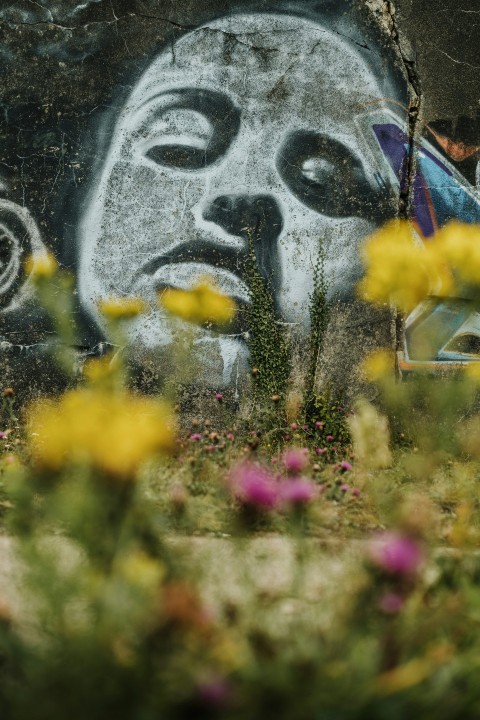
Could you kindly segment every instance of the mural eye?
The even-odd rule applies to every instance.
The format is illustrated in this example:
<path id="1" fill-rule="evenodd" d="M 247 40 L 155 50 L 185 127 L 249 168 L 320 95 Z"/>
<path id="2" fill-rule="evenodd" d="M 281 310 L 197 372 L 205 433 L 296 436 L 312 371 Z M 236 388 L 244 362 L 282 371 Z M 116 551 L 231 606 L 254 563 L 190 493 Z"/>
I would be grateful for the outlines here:
<path id="1" fill-rule="evenodd" d="M 303 203 L 315 211 L 329 216 L 342 217 L 368 214 L 369 196 L 373 208 L 375 204 L 374 199 L 374 192 L 367 180 L 360 159 L 354 155 L 348 147 L 331 137 L 307 131 L 297 131 L 289 136 L 277 156 L 277 168 L 282 179 L 293 194 Z"/>
<path id="2" fill-rule="evenodd" d="M 140 130 L 147 135 L 141 142 L 141 153 L 158 165 L 184 171 L 197 171 L 206 168 L 224 155 L 238 131 L 240 119 L 240 113 L 227 96 L 212 91 L 193 89 L 180 89 L 159 97 L 156 106 L 150 108 L 144 127 Z"/>
<path id="3" fill-rule="evenodd" d="M 304 161 L 301 167 L 301 171 L 305 180 L 309 181 L 313 184 L 322 185 L 329 181 L 334 173 L 334 167 L 332 163 L 324 158 L 311 158 Z"/>
<path id="4" fill-rule="evenodd" d="M 145 156 L 160 165 L 186 170 L 199 169 L 208 163 L 208 152 L 214 129 L 208 118 L 195 111 L 178 108 L 166 112 L 161 118 L 150 130 L 154 138 L 151 144 L 145 151 Z"/>

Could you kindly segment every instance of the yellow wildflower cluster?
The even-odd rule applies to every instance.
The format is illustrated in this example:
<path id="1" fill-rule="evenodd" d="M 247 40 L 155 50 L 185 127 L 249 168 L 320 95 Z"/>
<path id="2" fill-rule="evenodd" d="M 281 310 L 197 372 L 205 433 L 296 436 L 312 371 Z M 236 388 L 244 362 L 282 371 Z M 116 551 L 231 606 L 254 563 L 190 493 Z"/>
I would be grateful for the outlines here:
<path id="1" fill-rule="evenodd" d="M 98 307 L 101 313 L 107 318 L 113 320 L 126 319 L 134 317 L 147 311 L 148 307 L 145 301 L 140 298 L 132 297 L 110 297 L 102 300 L 98 303 Z"/>
<path id="2" fill-rule="evenodd" d="M 112 476 L 129 479 L 143 461 L 154 453 L 173 450 L 175 436 L 172 410 L 165 402 L 129 394 L 81 388 L 66 393 L 58 402 L 42 401 L 36 403 L 30 408 L 29 423 L 31 431 L 30 444 L 33 458 L 40 467 L 58 471 L 67 462 L 88 463 Z"/>
<path id="3" fill-rule="evenodd" d="M 406 221 L 392 220 L 366 240 L 361 252 L 366 269 L 366 275 L 359 284 L 359 293 L 362 298 L 374 304 L 392 303 L 405 313 L 410 311 L 431 293 L 440 296 L 451 294 L 453 286 L 453 276 L 436 251 L 432 253 L 433 241 L 424 246 L 414 240 L 410 224 Z"/>
<path id="4" fill-rule="evenodd" d="M 451 221 L 440 230 L 433 238 L 432 249 L 452 268 L 460 283 L 468 285 L 480 285 L 480 226 L 455 221 Z"/>
<path id="5" fill-rule="evenodd" d="M 361 252 L 367 272 L 359 285 L 359 293 L 362 298 L 375 304 L 392 303 L 404 312 L 409 312 L 429 295 L 440 297 L 455 296 L 462 297 L 466 287 L 480 284 L 480 227 L 455 221 L 450 222 L 423 245 L 414 240 L 410 224 L 406 221 L 396 220 L 388 223 L 365 242 Z"/>
<path id="6" fill-rule="evenodd" d="M 147 591 L 157 589 L 166 575 L 166 568 L 163 563 L 140 550 L 134 550 L 122 557 L 117 562 L 117 570 L 121 576 L 130 586 L 139 588 Z"/>
<path id="7" fill-rule="evenodd" d="M 169 313 L 189 322 L 197 324 L 212 323 L 218 325 L 225 325 L 232 321 L 236 311 L 236 305 L 231 298 L 219 292 L 214 284 L 205 279 L 200 281 L 190 291 L 169 288 L 162 291 L 159 295 L 159 302 Z"/>
<path id="8" fill-rule="evenodd" d="M 25 262 L 24 267 L 26 274 L 32 276 L 35 280 L 52 277 L 58 271 L 58 264 L 53 254 L 49 252 L 39 255 L 30 255 Z"/>
<path id="9" fill-rule="evenodd" d="M 102 384 L 106 385 L 112 378 L 120 374 L 122 368 L 119 354 L 114 354 L 110 353 L 99 358 L 90 358 L 86 360 L 83 370 L 83 376 L 92 384 Z"/>

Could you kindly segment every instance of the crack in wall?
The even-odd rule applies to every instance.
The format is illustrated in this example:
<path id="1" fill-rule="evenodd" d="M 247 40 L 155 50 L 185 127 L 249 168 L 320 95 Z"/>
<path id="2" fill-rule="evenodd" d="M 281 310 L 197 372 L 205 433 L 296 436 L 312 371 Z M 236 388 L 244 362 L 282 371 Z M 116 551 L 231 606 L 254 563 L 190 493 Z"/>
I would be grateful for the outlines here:
<path id="1" fill-rule="evenodd" d="M 416 143 L 422 116 L 422 109 L 423 97 L 421 83 L 415 60 L 411 51 L 406 49 L 399 30 L 394 0 L 366 0 L 368 6 L 373 12 L 386 33 L 394 44 L 398 57 L 402 64 L 407 79 L 409 100 L 408 111 L 408 133 L 407 166 L 399 194 L 398 216 L 402 219 L 409 219 L 411 216 L 416 168 Z M 392 338 L 398 351 L 402 349 L 404 337 L 404 318 L 400 313 L 392 312 Z"/>
<path id="2" fill-rule="evenodd" d="M 413 199 L 413 189 L 416 170 L 416 157 L 415 148 L 421 117 L 423 97 L 420 78 L 416 66 L 416 62 L 405 49 L 398 28 L 395 6 L 393 0 L 384 0 L 384 11 L 389 15 L 389 34 L 396 48 L 404 68 L 408 83 L 409 100 L 408 113 L 408 143 L 407 164 L 403 187 L 400 187 L 399 202 L 399 217 L 406 219 L 410 217 Z"/>

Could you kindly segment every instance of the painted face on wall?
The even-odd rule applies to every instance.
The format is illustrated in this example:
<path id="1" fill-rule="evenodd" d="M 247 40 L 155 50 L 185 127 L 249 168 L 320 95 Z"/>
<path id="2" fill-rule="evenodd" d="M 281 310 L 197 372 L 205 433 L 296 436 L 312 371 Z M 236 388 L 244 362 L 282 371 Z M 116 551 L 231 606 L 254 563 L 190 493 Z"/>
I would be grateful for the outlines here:
<path id="1" fill-rule="evenodd" d="M 358 244 L 382 220 L 385 196 L 374 160 L 354 119 L 380 100 L 382 93 L 373 72 L 350 41 L 308 20 L 282 15 L 244 14 L 218 20 L 186 35 L 152 62 L 123 108 L 81 224 L 79 282 L 81 301 L 101 328 L 102 322 L 96 303 L 105 296 L 142 296 L 151 304 L 151 312 L 132 321 L 128 330 L 130 343 L 151 347 L 170 343 L 169 324 L 155 297 L 165 287 L 190 288 L 199 276 L 210 275 L 223 291 L 242 304 L 250 302 L 244 271 L 246 255 L 253 246 L 261 275 L 271 284 L 279 321 L 295 324 L 301 333 L 308 333 L 309 299 L 313 289 L 315 264 L 323 248 L 330 296 L 349 296 L 359 272 Z M 240 327 L 238 334 L 218 336 L 205 329 L 199 344 L 212 347 L 221 359 L 220 377 L 228 384 L 236 363 L 248 355 Z"/>

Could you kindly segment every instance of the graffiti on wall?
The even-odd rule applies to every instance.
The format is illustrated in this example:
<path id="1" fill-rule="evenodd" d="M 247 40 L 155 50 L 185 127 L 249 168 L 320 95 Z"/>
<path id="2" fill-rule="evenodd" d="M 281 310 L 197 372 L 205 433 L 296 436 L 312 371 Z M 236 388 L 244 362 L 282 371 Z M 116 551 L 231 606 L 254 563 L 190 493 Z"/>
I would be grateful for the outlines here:
<path id="1" fill-rule="evenodd" d="M 317 18 L 278 12 L 244 12 L 213 20 L 178 37 L 154 56 L 120 104 L 108 138 L 102 137 L 94 169 L 89 176 L 89 190 L 76 209 L 74 228 L 79 306 L 98 337 L 109 337 L 97 304 L 108 296 L 142 296 L 151 311 L 130 321 L 128 332 L 129 345 L 142 349 L 168 348 L 171 338 L 170 324 L 155 300 L 165 287 L 190 288 L 200 276 L 209 275 L 239 306 L 239 323 L 225 335 L 204 328 L 196 344 L 215 385 L 228 384 L 248 362 L 248 329 L 242 321 L 242 310 L 251 300 L 245 269 L 248 254 L 253 250 L 259 272 L 271 290 L 278 322 L 291 326 L 300 338 L 308 336 L 310 302 L 319 255 L 324 256 L 329 300 L 348 300 L 362 271 L 357 248 L 369 233 L 398 211 L 400 196 L 405 187 L 409 148 L 405 89 L 390 81 L 390 68 L 364 45 Z M 478 195 L 436 147 L 425 139 L 418 146 L 413 198 L 415 224 L 424 239 L 452 216 L 471 222 L 480 219 Z M 2 229 L 0 292 L 5 313 L 29 296 L 29 280 L 22 275 L 22 257 L 29 251 L 39 256 L 46 251 L 34 222 L 25 208 L 11 203 L 19 209 L 13 223 L 15 233 Z M 444 312 L 446 333 L 435 359 L 456 358 L 448 343 L 455 337 L 478 322 L 452 301 L 445 311 L 438 304 L 418 309 L 407 324 L 407 341 L 433 315 Z"/>
<path id="2" fill-rule="evenodd" d="M 405 320 L 404 349 L 400 364 L 401 369 L 407 371 L 426 364 L 433 369 L 442 367 L 444 363 L 455 364 L 480 358 L 480 315 L 466 297 L 441 300 L 430 298 L 416 308 Z M 453 218 L 468 223 L 480 223 L 480 193 L 478 187 L 473 187 L 458 171 L 426 138 L 416 144 L 416 165 L 411 196 L 413 222 L 419 238 L 425 243 L 439 229 Z M 401 190 L 406 186 L 409 149 L 409 139 L 394 117 L 377 112 L 375 121 L 370 116 L 369 121 L 378 145 L 378 149 L 388 162 Z M 425 337 L 430 338 L 427 347 L 421 339 Z"/>
<path id="3" fill-rule="evenodd" d="M 196 276 L 208 274 L 242 306 L 250 300 L 242 270 L 252 241 L 261 274 L 271 285 L 279 318 L 307 333 L 315 266 L 322 243 L 331 297 L 349 296 L 360 273 L 357 249 L 362 238 L 394 211 L 395 204 L 355 121 L 360 109 L 379 103 L 382 93 L 374 73 L 347 40 L 308 20 L 279 15 L 250 14 L 224 18 L 191 32 L 155 59 L 138 83 L 121 112 L 105 160 L 81 223 L 79 279 L 80 298 L 98 324 L 103 324 L 97 309 L 100 298 L 113 294 L 140 295 L 150 302 L 151 313 L 131 322 L 130 342 L 148 345 L 169 343 L 168 323 L 155 304 L 155 294 L 165 286 L 188 288 Z M 243 335 L 214 337 L 207 330 L 202 342 L 219 344 L 223 361 L 223 379 L 226 383 L 246 350 Z"/>

